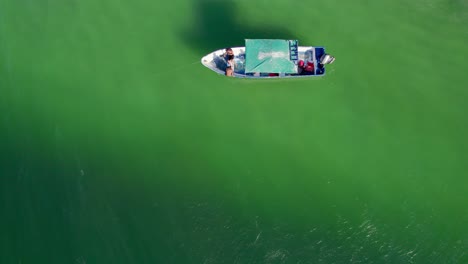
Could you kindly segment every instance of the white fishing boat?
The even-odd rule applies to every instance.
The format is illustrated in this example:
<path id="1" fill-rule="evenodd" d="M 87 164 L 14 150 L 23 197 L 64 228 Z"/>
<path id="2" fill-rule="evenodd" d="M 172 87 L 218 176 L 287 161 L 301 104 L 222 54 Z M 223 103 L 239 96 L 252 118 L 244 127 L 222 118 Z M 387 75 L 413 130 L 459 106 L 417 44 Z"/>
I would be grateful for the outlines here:
<path id="1" fill-rule="evenodd" d="M 245 47 L 235 47 L 231 48 L 234 54 L 234 72 L 233 76 L 239 78 L 299 78 L 323 76 L 326 72 L 324 65 L 334 63 L 335 57 L 325 53 L 325 47 L 316 46 L 298 46 L 298 40 L 266 39 L 245 39 Z M 201 60 L 202 64 L 213 71 L 219 74 L 225 75 L 227 64 L 226 53 L 226 49 L 219 49 L 204 56 Z"/>

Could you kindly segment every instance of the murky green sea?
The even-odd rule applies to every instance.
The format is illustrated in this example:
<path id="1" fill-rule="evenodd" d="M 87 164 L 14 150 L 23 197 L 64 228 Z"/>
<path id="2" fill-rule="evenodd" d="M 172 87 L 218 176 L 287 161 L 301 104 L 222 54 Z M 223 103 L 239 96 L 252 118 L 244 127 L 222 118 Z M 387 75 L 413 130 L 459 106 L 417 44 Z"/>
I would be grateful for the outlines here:
<path id="1" fill-rule="evenodd" d="M 169 1 L 79 0 L 0 0 L 0 264 L 186 263 L 203 264 L 232 263 L 468 263 L 468 4 L 467 0 L 295 1 L 269 0 L 175 0 Z M 243 45 L 244 38 L 294 38 L 304 45 L 323 45 L 336 59 L 324 78 L 304 80 L 238 80 L 218 75 L 199 64 L 200 58 L 214 49 Z"/>

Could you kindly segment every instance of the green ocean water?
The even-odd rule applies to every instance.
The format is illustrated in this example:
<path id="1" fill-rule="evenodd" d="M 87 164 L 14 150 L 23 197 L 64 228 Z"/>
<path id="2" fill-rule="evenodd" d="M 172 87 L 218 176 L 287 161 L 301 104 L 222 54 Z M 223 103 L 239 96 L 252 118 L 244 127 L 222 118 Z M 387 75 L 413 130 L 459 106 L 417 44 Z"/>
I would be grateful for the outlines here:
<path id="1" fill-rule="evenodd" d="M 328 1 L 232 0 L 114 1 L 0 0 L 0 263 L 309 263 L 468 263 L 468 65 L 468 2 L 463 0 Z M 304 80 L 239 80 L 217 75 L 198 63 L 204 54 L 228 46 L 242 46 L 244 38 L 294 38 L 304 45 L 324 46 L 336 59 L 323 78 Z"/>

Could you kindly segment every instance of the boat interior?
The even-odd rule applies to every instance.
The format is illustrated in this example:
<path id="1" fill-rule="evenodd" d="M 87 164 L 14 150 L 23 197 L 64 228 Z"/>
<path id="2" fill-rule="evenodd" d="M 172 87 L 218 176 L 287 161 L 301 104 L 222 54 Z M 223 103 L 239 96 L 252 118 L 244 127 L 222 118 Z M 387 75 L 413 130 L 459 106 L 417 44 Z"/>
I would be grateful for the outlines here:
<path id="1" fill-rule="evenodd" d="M 298 49 L 298 59 L 295 63 L 297 65 L 300 60 L 313 63 L 314 67 L 313 71 L 305 71 L 298 68 L 298 73 L 287 73 L 285 74 L 269 73 L 260 72 L 256 73 L 245 73 L 245 51 L 243 47 L 232 48 L 235 56 L 234 59 L 235 63 L 234 72 L 236 77 L 249 77 L 253 78 L 257 77 L 268 78 L 293 76 L 296 77 L 308 76 L 312 75 L 319 76 L 325 74 L 325 67 L 319 63 L 321 57 L 325 52 L 324 47 L 304 47 L 300 46 Z M 224 50 L 218 50 L 206 56 L 202 59 L 202 63 L 213 70 L 221 74 L 224 74 L 226 67 L 226 62 L 223 56 L 224 54 Z"/>

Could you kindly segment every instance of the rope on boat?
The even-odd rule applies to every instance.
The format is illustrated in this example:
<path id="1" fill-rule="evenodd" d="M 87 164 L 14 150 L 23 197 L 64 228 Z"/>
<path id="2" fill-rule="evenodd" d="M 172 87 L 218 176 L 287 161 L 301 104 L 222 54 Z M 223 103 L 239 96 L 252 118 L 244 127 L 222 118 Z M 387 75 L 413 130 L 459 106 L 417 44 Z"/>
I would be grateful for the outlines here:
<path id="1" fill-rule="evenodd" d="M 200 60 L 198 60 L 191 63 L 188 63 L 179 67 L 175 68 L 172 68 L 168 70 L 160 71 L 156 72 L 156 75 L 154 76 L 158 76 L 158 77 L 165 74 L 170 73 L 177 71 L 177 72 L 184 69 L 192 66 L 198 63 L 200 63 Z"/>

